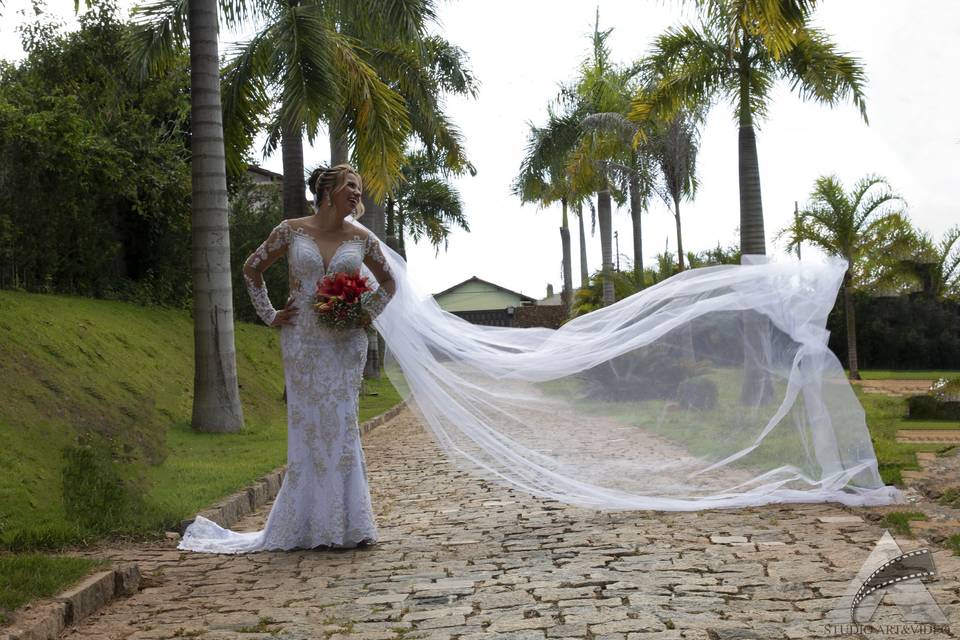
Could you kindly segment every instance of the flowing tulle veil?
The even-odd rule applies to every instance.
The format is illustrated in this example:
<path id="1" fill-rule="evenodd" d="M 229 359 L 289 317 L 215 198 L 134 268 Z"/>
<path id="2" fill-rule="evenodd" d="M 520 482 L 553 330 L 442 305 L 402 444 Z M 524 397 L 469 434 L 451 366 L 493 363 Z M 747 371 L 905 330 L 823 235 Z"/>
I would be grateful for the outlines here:
<path id="1" fill-rule="evenodd" d="M 763 260 L 689 270 L 600 310 L 567 322 L 560 329 L 479 327 L 441 309 L 432 297 L 415 291 L 401 256 L 380 243 L 398 286 L 393 300 L 375 323 L 388 345 L 386 371 L 453 463 L 484 477 L 551 499 L 597 509 L 699 510 L 790 502 L 836 501 L 848 505 L 878 505 L 904 501 L 902 493 L 881 480 L 864 413 L 835 355 L 827 347 L 826 318 L 834 303 L 845 268 L 843 260 L 770 262 Z"/>

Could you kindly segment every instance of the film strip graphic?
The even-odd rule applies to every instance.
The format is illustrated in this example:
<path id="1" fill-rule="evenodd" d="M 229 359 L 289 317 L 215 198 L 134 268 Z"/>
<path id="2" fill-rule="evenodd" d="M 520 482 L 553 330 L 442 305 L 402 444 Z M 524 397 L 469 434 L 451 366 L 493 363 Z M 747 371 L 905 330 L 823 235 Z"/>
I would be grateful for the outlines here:
<path id="1" fill-rule="evenodd" d="M 856 610 L 859 604 L 868 596 L 878 590 L 897 583 L 912 579 L 922 579 L 928 577 L 935 577 L 936 573 L 932 555 L 928 549 L 921 549 L 902 554 L 889 560 L 876 569 L 859 588 L 853 599 L 850 610 L 851 620 L 856 623 Z"/>

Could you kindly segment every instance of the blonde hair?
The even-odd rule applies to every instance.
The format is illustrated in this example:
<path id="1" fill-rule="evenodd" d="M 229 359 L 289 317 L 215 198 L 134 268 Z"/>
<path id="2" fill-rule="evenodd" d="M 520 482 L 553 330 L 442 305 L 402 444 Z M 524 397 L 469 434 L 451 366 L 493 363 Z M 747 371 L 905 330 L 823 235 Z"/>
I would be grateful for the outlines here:
<path id="1" fill-rule="evenodd" d="M 309 188 L 314 197 L 315 204 L 319 207 L 319 200 L 324 191 L 329 189 L 331 194 L 338 192 L 346 186 L 347 179 L 350 174 L 356 175 L 362 184 L 362 178 L 357 170 L 349 164 L 343 163 L 330 167 L 326 167 L 322 165 L 313 170 L 309 179 Z M 356 220 L 364 215 L 364 208 L 362 200 L 357 202 L 354 214 Z"/>

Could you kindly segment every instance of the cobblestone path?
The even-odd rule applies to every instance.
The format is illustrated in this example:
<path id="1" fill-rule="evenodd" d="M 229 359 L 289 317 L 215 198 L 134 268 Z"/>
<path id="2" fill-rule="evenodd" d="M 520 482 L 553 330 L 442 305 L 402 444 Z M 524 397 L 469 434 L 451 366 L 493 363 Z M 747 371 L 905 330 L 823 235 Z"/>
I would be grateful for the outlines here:
<path id="1" fill-rule="evenodd" d="M 883 531 L 859 510 L 847 510 L 835 504 L 793 505 L 687 513 L 638 511 L 603 513 L 538 499 L 485 482 L 450 467 L 414 416 L 406 410 L 365 437 L 364 444 L 381 538 L 376 546 L 356 550 L 269 552 L 236 556 L 179 552 L 175 543 L 95 550 L 98 555 L 139 562 L 146 584 L 137 595 L 114 602 L 64 634 L 68 639 L 265 638 L 350 640 L 583 638 L 633 640 L 844 637 L 957 637 L 960 633 L 960 558 L 938 549 L 933 558 L 941 577 L 924 584 L 949 621 L 949 630 L 925 633 L 906 627 L 898 608 L 884 599 L 871 624 L 902 625 L 863 635 L 824 624 L 824 613 L 835 608 Z M 233 528 L 253 531 L 263 526 L 269 505 Z M 903 551 L 927 547 L 926 541 L 896 537 Z"/>

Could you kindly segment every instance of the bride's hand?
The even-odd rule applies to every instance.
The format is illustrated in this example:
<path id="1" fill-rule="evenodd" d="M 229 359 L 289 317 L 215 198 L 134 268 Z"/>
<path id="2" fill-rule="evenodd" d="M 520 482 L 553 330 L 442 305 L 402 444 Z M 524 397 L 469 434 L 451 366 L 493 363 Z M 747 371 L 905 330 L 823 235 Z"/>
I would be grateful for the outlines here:
<path id="1" fill-rule="evenodd" d="M 293 304 L 293 299 L 289 298 L 284 308 L 278 311 L 271 325 L 272 326 L 293 325 L 298 310 Z"/>

